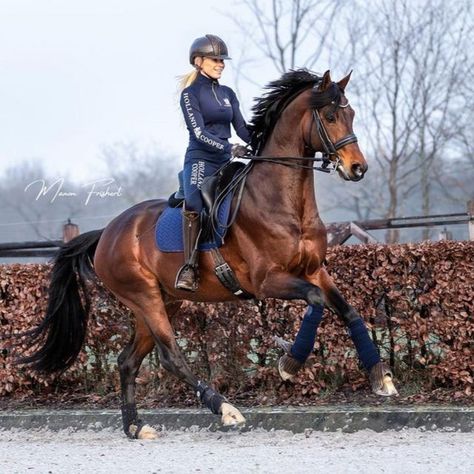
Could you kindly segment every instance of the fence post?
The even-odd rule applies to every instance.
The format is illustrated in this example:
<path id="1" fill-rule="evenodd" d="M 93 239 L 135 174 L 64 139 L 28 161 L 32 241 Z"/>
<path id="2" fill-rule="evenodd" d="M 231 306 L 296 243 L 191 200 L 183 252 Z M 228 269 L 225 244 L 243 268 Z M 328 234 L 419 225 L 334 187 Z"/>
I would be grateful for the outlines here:
<path id="1" fill-rule="evenodd" d="M 469 227 L 469 239 L 470 241 L 474 241 L 474 200 L 470 200 L 467 204 L 467 211 L 469 218 L 468 229 Z"/>
<path id="2" fill-rule="evenodd" d="M 453 240 L 453 236 L 452 232 L 448 231 L 446 227 L 444 227 L 444 228 L 440 233 L 439 231 L 438 240 Z"/>
<path id="3" fill-rule="evenodd" d="M 71 223 L 70 217 L 69 219 L 68 217 L 68 221 L 63 227 L 63 242 L 66 243 L 76 237 L 80 234 L 78 225 Z"/>

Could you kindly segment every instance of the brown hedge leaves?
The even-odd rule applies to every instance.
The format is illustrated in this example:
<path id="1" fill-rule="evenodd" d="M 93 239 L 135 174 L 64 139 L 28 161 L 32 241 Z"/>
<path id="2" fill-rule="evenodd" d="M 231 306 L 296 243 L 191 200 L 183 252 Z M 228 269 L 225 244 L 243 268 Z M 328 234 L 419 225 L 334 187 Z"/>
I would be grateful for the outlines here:
<path id="1" fill-rule="evenodd" d="M 341 292 L 364 318 L 383 358 L 392 365 L 406 400 L 417 401 L 455 400 L 472 401 L 474 357 L 473 345 L 474 327 L 474 242 L 449 242 L 397 245 L 363 245 L 334 247 L 328 251 L 328 268 Z M 355 351 L 344 327 L 335 315 L 326 309 L 312 356 L 293 384 L 281 383 L 275 365 L 280 353 L 272 342 L 275 335 L 292 340 L 297 333 L 305 307 L 305 303 L 267 300 L 258 304 L 185 304 L 172 320 L 179 342 L 194 371 L 235 401 L 246 404 L 317 403 L 329 394 L 347 393 L 367 386 L 367 378 L 359 366 Z M 116 358 L 129 336 L 130 312 L 101 289 L 96 287 L 92 292 L 94 301 L 86 346 L 75 365 L 60 378 L 45 377 L 13 364 L 14 354 L 31 351 L 27 339 L 20 340 L 14 335 L 37 325 L 45 309 L 50 265 L 1 265 L 0 270 L 0 396 L 13 400 L 43 400 L 46 394 L 53 400 L 85 400 L 92 403 L 116 398 L 119 388 Z M 142 398 L 163 404 L 194 404 L 194 396 L 186 387 L 164 372 L 154 352 L 144 364 L 138 379 L 138 391 Z"/>

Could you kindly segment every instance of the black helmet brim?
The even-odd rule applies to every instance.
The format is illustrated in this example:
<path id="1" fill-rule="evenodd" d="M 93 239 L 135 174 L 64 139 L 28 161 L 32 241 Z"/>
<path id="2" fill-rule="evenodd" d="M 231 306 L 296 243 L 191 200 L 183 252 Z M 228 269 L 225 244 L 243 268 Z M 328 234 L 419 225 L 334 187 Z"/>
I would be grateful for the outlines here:
<path id="1" fill-rule="evenodd" d="M 217 56 L 213 55 L 203 55 L 203 57 L 208 57 L 214 59 L 227 60 L 231 60 L 232 58 L 226 55 L 221 55 Z"/>

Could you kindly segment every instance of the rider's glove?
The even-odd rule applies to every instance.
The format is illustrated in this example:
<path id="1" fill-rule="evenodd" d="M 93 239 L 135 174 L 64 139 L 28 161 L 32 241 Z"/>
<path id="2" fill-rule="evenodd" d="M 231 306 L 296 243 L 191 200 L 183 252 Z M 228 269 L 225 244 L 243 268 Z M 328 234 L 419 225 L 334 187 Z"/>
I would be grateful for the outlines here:
<path id="1" fill-rule="evenodd" d="M 233 158 L 242 158 L 248 156 L 250 156 L 252 152 L 251 151 L 250 147 L 238 144 L 234 144 L 231 150 L 231 154 Z"/>

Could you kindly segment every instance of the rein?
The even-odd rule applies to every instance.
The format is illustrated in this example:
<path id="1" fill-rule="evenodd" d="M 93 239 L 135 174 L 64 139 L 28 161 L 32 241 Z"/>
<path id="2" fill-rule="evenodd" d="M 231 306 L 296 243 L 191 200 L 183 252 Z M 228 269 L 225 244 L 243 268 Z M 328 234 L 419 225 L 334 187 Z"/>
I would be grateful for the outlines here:
<path id="1" fill-rule="evenodd" d="M 253 162 L 268 162 L 294 168 L 303 169 L 307 169 L 319 171 L 326 173 L 330 173 L 336 170 L 340 163 L 339 157 L 338 156 L 335 162 L 329 160 L 323 156 L 322 158 L 316 157 L 306 157 L 302 156 L 300 157 L 288 156 L 268 157 L 250 155 L 242 157 L 240 159 L 247 159 Z M 310 163 L 322 162 L 321 166 L 306 165 L 302 163 L 288 163 L 289 160 L 296 161 L 306 161 Z M 333 167 L 329 168 L 332 163 Z"/>

